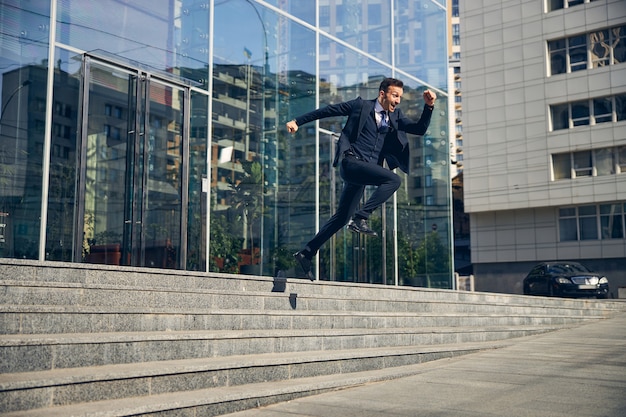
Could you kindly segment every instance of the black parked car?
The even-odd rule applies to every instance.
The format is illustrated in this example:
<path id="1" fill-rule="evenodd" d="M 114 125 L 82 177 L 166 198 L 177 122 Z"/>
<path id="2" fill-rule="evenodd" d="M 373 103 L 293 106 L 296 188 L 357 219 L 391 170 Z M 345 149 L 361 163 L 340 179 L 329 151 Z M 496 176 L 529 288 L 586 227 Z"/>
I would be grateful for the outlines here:
<path id="1" fill-rule="evenodd" d="M 607 278 L 591 271 L 582 264 L 575 262 L 545 262 L 535 266 L 526 277 L 523 282 L 523 292 L 527 295 L 540 295 L 570 297 L 587 297 L 608 298 L 609 290 L 609 283 Z"/>

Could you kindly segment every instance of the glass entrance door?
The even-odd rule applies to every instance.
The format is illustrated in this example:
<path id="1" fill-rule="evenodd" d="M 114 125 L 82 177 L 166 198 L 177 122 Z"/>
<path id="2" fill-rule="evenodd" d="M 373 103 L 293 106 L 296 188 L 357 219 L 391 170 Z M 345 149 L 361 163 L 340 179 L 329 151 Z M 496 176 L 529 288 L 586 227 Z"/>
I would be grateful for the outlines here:
<path id="1" fill-rule="evenodd" d="M 81 148 L 81 177 L 79 181 L 79 228 L 83 234 L 83 258 L 85 262 L 163 268 L 179 268 L 183 265 L 186 230 L 184 181 L 185 177 L 183 155 L 186 133 L 184 119 L 189 89 L 158 78 L 146 72 L 120 67 L 85 57 L 83 68 L 83 122 Z"/>

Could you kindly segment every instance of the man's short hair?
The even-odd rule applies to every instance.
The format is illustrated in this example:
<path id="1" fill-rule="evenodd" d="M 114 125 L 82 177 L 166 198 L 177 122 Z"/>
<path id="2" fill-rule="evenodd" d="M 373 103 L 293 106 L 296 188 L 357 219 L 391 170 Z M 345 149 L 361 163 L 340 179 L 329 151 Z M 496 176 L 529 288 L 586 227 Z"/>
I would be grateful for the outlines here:
<path id="1" fill-rule="evenodd" d="M 403 88 L 403 83 L 401 80 L 393 78 L 385 78 L 381 83 L 378 91 L 382 91 L 387 92 L 388 88 L 391 86 L 400 87 L 398 88 Z"/>

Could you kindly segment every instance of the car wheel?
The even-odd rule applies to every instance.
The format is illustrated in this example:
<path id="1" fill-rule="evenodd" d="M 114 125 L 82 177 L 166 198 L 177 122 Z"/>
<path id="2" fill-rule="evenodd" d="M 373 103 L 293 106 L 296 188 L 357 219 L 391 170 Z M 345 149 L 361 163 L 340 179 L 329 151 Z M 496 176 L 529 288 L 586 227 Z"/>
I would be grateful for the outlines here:
<path id="1" fill-rule="evenodd" d="M 608 294 L 598 294 L 597 297 L 597 299 L 608 299 Z"/>

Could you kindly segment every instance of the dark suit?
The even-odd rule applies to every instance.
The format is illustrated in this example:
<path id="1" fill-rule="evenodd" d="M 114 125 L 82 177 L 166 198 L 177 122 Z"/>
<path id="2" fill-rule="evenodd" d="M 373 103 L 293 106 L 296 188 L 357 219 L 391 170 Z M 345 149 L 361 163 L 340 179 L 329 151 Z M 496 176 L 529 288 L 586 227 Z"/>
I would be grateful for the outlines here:
<path id="1" fill-rule="evenodd" d="M 390 198 L 400 185 L 400 179 L 391 169 L 399 168 L 407 174 L 409 170 L 409 146 L 406 133 L 421 135 L 425 133 L 429 125 L 433 108 L 426 106 L 419 121 L 416 122 L 404 116 L 399 108 L 389 114 L 390 129 L 383 135 L 384 143 L 376 161 L 371 161 L 352 155 L 351 148 L 360 146 L 358 142 L 366 132 L 376 129 L 374 114 L 376 100 L 363 100 L 359 97 L 353 100 L 324 107 L 305 114 L 294 119 L 298 126 L 319 119 L 337 116 L 349 116 L 339 138 L 333 167 L 341 161 L 340 174 L 345 183 L 336 212 L 307 245 L 307 248 L 313 256 L 325 242 L 348 222 L 355 212 L 366 185 L 374 185 L 378 188 L 354 217 L 367 219 L 372 212 Z M 386 161 L 389 169 L 383 168 L 383 161 Z"/>

